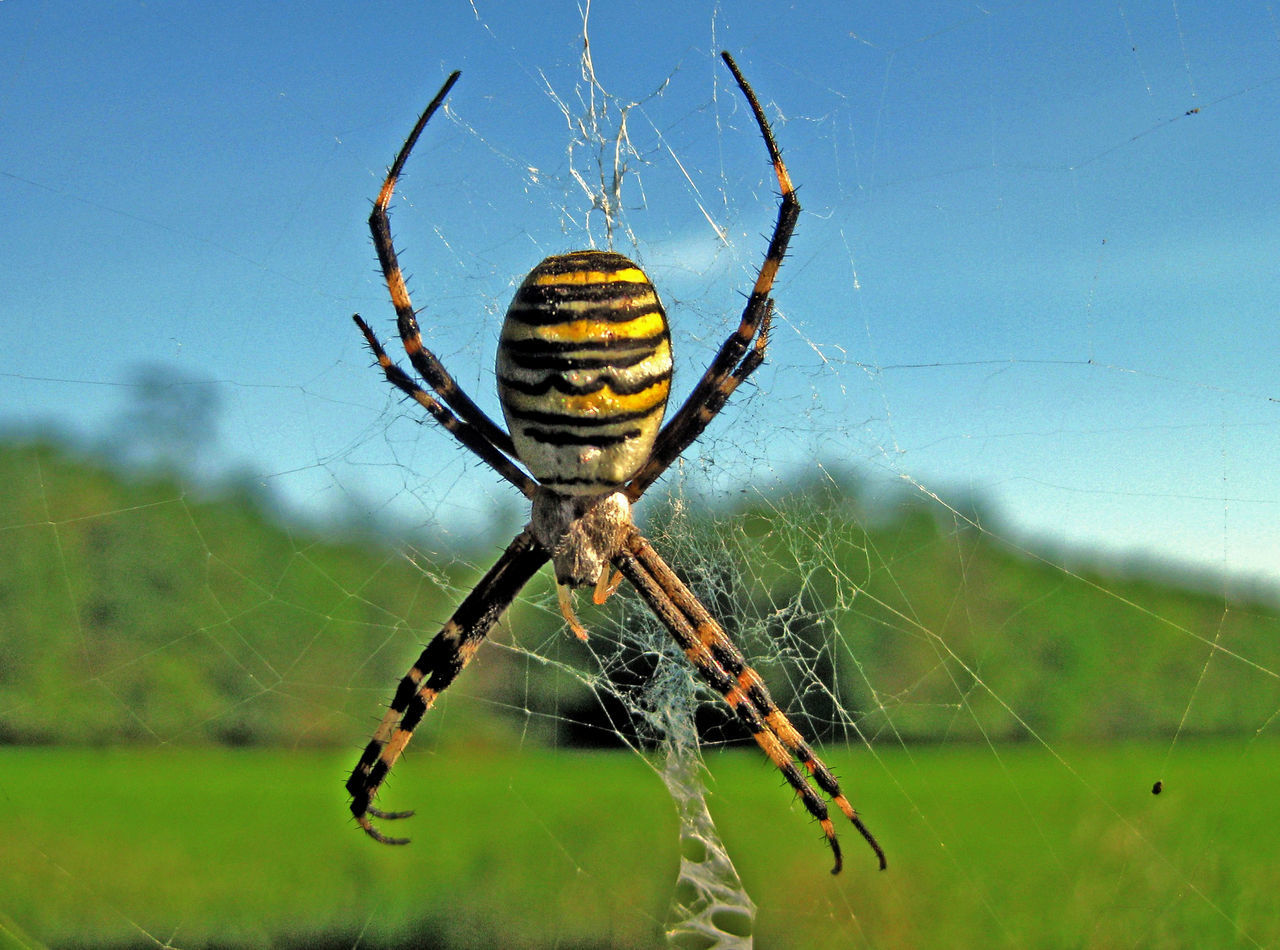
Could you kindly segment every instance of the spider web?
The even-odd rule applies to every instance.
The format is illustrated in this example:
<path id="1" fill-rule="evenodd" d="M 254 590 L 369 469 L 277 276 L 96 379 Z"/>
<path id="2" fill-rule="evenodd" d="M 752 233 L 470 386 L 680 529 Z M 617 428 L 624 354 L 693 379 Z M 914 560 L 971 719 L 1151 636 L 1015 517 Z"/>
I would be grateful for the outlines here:
<path id="1" fill-rule="evenodd" d="M 882 12 L 705 6 L 651 11 L 563 4 L 547 19 L 476 0 L 431 11 L 272 13 L 0 5 L 15 52 L 0 88 L 0 186 L 12 222 L 4 368 L 5 572 L 0 577 L 0 772 L 1 931 L 21 945 L 466 945 L 488 932 L 517 945 L 956 945 L 1275 945 L 1274 732 L 1280 702 L 1275 553 L 1274 190 L 1266 144 L 1275 127 L 1280 25 L 1265 3 L 1221 13 L 1183 3 L 1088 5 L 1061 16 L 1032 4 Z M 385 336 L 390 312 L 361 221 L 404 127 L 451 68 L 465 75 L 410 162 L 391 222 L 429 344 L 485 410 L 498 417 L 491 365 L 500 318 L 522 274 L 541 257 L 582 246 L 614 247 L 645 266 L 672 315 L 679 399 L 735 324 L 774 218 L 776 185 L 753 123 L 716 52 L 733 50 L 771 119 L 806 208 L 775 292 L 779 309 L 768 362 L 636 510 L 642 528 L 763 675 L 779 704 L 814 743 L 890 856 L 882 875 L 846 824 L 844 875 L 830 880 L 821 835 L 633 595 L 579 608 L 588 642 L 565 635 L 550 583 L 537 579 L 430 716 L 387 788 L 387 807 L 417 808 L 406 850 L 375 849 L 346 823 L 340 782 L 404 668 L 527 516 L 506 486 L 384 389 L 346 318 L 356 308 Z M 128 57 L 103 38 L 130 36 Z"/>

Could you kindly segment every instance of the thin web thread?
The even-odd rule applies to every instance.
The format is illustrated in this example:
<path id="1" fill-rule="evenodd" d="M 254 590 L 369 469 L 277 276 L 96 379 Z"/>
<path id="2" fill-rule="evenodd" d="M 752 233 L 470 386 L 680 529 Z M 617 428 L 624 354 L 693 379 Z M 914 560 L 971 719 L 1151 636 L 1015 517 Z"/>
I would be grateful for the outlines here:
<path id="1" fill-rule="evenodd" d="M 669 911 L 666 935 L 670 947 L 751 947 L 755 908 L 718 833 L 705 800 L 705 776 L 694 718 L 698 702 L 689 664 L 673 662 L 669 638 L 652 619 L 645 620 L 649 638 L 661 637 L 660 662 L 654 675 L 633 697 L 622 697 L 645 738 L 657 744 L 664 759 L 660 772 L 679 817 L 681 863 Z M 635 170 L 628 162 L 639 158 L 628 137 L 627 116 L 634 103 L 623 104 L 600 84 L 593 65 L 588 27 L 590 2 L 583 7 L 581 78 L 577 98 L 582 110 L 574 115 L 566 102 L 551 92 L 568 120 L 572 135 L 568 150 L 570 174 L 590 202 L 581 224 L 594 244 L 591 228 L 592 210 L 603 216 L 607 247 L 614 248 L 615 233 L 621 228 L 632 245 L 636 237 L 621 221 L 623 183 Z M 606 681 L 596 681 L 594 688 L 609 688 Z M 585 169 L 578 167 L 584 154 L 588 162 Z M 566 217 L 573 222 L 576 217 L 566 209 Z"/>

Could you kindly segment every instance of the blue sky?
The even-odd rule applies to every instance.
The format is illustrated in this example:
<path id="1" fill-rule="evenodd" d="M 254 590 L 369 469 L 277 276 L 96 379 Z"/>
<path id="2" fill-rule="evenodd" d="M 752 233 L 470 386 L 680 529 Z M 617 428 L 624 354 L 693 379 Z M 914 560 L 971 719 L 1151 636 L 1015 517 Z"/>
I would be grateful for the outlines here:
<path id="1" fill-rule="evenodd" d="M 1276 303 L 1280 286 L 1280 21 L 1267 3 L 888 4 L 596 3 L 586 21 L 606 142 L 625 106 L 630 146 L 616 247 L 647 267 L 668 304 L 678 349 L 677 391 L 687 387 L 736 317 L 774 215 L 774 187 L 762 146 L 715 52 L 730 49 L 765 103 L 806 208 L 776 292 L 781 317 L 768 364 L 693 454 L 686 472 L 710 493 L 835 462 L 947 504 L 974 493 L 989 501 L 1000 536 L 1280 582 Z M 196 461 L 208 470 L 250 470 L 291 506 L 320 513 L 342 507 L 460 532 L 516 499 L 385 390 L 349 319 L 358 310 L 386 335 L 392 315 L 365 226 L 369 200 L 415 116 L 452 68 L 464 76 L 412 159 L 392 219 L 430 344 L 478 400 L 496 413 L 491 365 L 499 324 L 515 284 L 541 257 L 608 239 L 577 180 L 614 154 L 574 140 L 573 124 L 593 101 L 580 69 L 584 17 L 578 4 L 469 2 L 287 5 L 0 2 L 0 246 L 3 250 L 0 426 L 68 429 L 91 441 L 129 440 L 120 420 L 137 395 L 137 366 L 158 363 L 216 393 L 221 412 Z"/>

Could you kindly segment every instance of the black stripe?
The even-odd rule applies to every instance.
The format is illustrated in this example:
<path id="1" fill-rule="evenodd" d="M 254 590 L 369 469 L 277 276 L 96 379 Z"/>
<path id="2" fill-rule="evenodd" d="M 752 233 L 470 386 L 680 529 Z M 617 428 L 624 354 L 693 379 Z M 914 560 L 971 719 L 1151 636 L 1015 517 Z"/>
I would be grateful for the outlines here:
<path id="1" fill-rule="evenodd" d="M 553 303 L 564 300 L 604 301 L 636 299 L 643 297 L 657 297 L 653 284 L 645 281 L 604 280 L 600 281 L 555 283 L 540 283 L 536 281 L 544 275 L 536 272 L 517 289 L 515 302 Z"/>
<path id="2" fill-rule="evenodd" d="M 559 275 L 587 271 L 614 272 L 626 269 L 640 269 L 632 260 L 617 252 L 591 249 L 547 257 L 531 272 L 536 275 Z"/>
<path id="3" fill-rule="evenodd" d="M 726 637 L 713 640 L 708 646 L 709 651 L 717 663 L 736 677 L 747 669 L 744 655 Z"/>
<path id="4" fill-rule="evenodd" d="M 534 410 L 524 410 L 517 406 L 507 406 L 507 419 L 516 419 L 524 423 L 534 423 L 544 425 L 552 425 L 562 429 L 599 429 L 609 425 L 620 425 L 640 419 L 647 419 L 656 412 L 663 412 L 667 407 L 666 399 L 647 408 L 639 408 L 622 412 L 615 412 L 611 415 L 578 416 L 562 412 L 541 412 Z"/>
<path id="5" fill-rule="evenodd" d="M 361 801 L 366 809 L 371 790 L 375 791 L 385 780 L 389 767 L 384 760 L 379 759 L 370 771 L 365 786 L 360 795 L 356 796 L 356 800 Z M 353 813 L 355 804 L 353 800 Z M 360 814 L 364 813 L 363 809 Z"/>
<path id="6" fill-rule="evenodd" d="M 508 417 L 513 417 L 523 422 L 536 423 L 566 428 L 579 429 L 615 425 L 630 421 L 646 418 L 665 409 L 665 400 L 646 409 L 620 412 L 608 415 L 583 416 L 571 414 L 526 410 L 514 405 L 508 405 L 505 410 Z"/>
<path id="7" fill-rule="evenodd" d="M 559 446 L 568 446 L 572 445 L 604 447 L 623 444 L 641 435 L 641 429 L 630 429 L 614 434 L 581 435 L 565 430 L 549 430 L 527 427 L 522 427 L 522 432 L 525 437 L 544 444 Z"/>
<path id="8" fill-rule="evenodd" d="M 758 683 L 747 690 L 745 694 L 756 707 L 765 715 L 773 711 L 782 712 L 763 685 Z"/>
<path id="9" fill-rule="evenodd" d="M 521 286 L 508 311 L 507 317 L 531 325 L 544 325 L 586 319 L 617 323 L 633 320 L 651 313 L 665 314 L 651 285 L 620 282 L 594 284 L 552 285 Z M 581 310 L 569 310 L 566 304 L 586 303 L 595 305 Z M 636 288 L 642 288 L 642 292 L 636 293 Z"/>
<path id="10" fill-rule="evenodd" d="M 607 386 L 619 395 L 634 395 L 661 383 L 669 381 L 671 376 L 670 370 L 644 377 L 632 383 L 622 384 L 611 373 L 601 373 L 593 382 L 574 384 L 558 374 L 549 374 L 534 383 L 503 376 L 498 377 L 499 386 L 524 395 L 533 396 L 543 396 L 553 389 L 567 395 L 584 395 L 599 391 Z"/>

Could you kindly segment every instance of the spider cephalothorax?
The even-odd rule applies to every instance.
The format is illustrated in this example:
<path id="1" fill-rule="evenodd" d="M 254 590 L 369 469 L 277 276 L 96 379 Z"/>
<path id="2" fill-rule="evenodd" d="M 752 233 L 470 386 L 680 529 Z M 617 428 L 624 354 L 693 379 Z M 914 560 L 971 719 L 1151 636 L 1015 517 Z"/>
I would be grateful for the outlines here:
<path id="1" fill-rule="evenodd" d="M 541 490 L 534 495 L 529 531 L 550 554 L 558 584 L 572 589 L 599 584 L 602 575 L 607 574 L 610 563 L 623 549 L 627 529 L 633 528 L 630 503 L 621 491 L 602 496 L 568 496 Z"/>
<path id="2" fill-rule="evenodd" d="M 417 139 L 458 78 L 453 72 L 419 119 L 393 163 L 375 203 L 370 225 L 407 355 L 431 394 L 391 361 L 374 333 L 359 316 L 354 317 L 388 380 L 424 408 L 457 439 L 531 500 L 531 520 L 462 603 L 400 682 L 391 704 L 347 782 L 354 818 L 370 836 L 385 843 L 406 843 L 383 835 L 371 820 L 405 818 L 412 812 L 384 812 L 371 802 L 433 700 L 463 669 L 498 618 L 543 564 L 553 562 L 564 618 L 581 638 L 587 634 L 573 616 L 569 590 L 592 586 L 600 603 L 626 578 L 672 635 L 702 679 L 720 694 L 819 822 L 835 856 L 834 874 L 843 866 L 839 843 L 820 789 L 859 830 L 885 868 L 884 853 L 847 800 L 834 776 L 773 700 L 763 682 L 715 620 L 634 526 L 630 507 L 701 433 L 735 390 L 764 360 L 774 305 L 769 295 L 800 211 L 789 175 L 757 98 L 728 53 L 721 54 L 751 108 L 779 182 L 781 201 L 769 247 L 740 320 L 684 403 L 663 426 L 671 376 L 671 345 L 666 315 L 651 281 L 634 262 L 611 251 L 584 250 L 546 258 L 522 282 L 504 322 L 497 357 L 498 390 L 510 435 L 478 408 L 424 345 L 392 242 L 387 212 L 400 172 Z"/>

